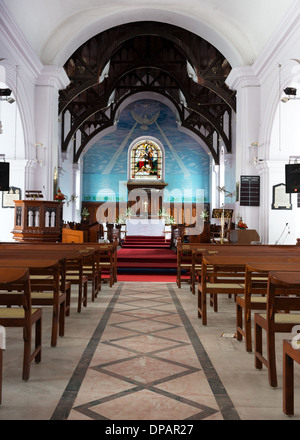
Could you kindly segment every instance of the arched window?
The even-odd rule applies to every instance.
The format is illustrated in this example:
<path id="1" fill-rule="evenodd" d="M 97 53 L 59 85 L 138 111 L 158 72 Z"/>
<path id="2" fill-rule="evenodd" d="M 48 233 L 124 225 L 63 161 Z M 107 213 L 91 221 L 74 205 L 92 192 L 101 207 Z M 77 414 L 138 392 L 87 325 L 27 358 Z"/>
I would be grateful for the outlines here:
<path id="1" fill-rule="evenodd" d="M 161 149 L 158 144 L 151 140 L 143 139 L 135 144 L 131 150 L 130 157 L 130 179 L 140 180 L 141 179 L 162 180 L 162 153 Z"/>

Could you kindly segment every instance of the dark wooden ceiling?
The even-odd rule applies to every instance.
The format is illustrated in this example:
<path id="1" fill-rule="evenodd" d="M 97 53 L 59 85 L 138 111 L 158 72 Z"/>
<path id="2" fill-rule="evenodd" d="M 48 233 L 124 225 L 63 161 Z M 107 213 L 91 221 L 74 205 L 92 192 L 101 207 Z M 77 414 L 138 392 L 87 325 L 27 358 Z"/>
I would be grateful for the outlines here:
<path id="1" fill-rule="evenodd" d="M 223 118 L 226 112 L 231 123 L 231 116 L 235 109 L 235 93 L 226 86 L 225 81 L 231 69 L 229 63 L 217 49 L 205 40 L 194 34 L 176 26 L 155 22 L 137 22 L 116 27 L 98 34 L 79 47 L 67 61 L 64 67 L 70 79 L 70 86 L 60 92 L 59 111 L 62 121 L 62 150 L 66 152 L 70 141 L 74 142 L 73 161 L 77 162 L 89 141 L 103 130 L 113 125 L 117 117 L 120 105 L 129 97 L 141 92 L 159 93 L 172 102 L 176 109 L 182 126 L 199 136 L 209 149 L 216 164 L 219 164 L 219 148 L 221 139 L 228 153 L 231 152 L 231 130 L 224 130 Z M 192 66 L 195 74 L 193 79 L 187 74 L 187 62 Z M 108 75 L 99 83 L 99 79 L 109 62 Z M 71 124 L 65 124 L 65 115 L 68 110 L 71 116 Z M 76 145 L 74 140 L 80 132 L 80 146 Z M 217 133 L 217 145 L 212 140 Z M 186 100 L 183 105 L 182 94 Z M 109 101 L 113 101 L 109 106 Z"/>

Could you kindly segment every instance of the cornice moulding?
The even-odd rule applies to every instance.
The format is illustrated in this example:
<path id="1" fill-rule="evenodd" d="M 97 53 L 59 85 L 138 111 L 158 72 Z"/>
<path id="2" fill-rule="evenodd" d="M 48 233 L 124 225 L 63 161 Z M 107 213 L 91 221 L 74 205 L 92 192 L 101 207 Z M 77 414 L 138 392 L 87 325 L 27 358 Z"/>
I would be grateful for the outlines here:
<path id="1" fill-rule="evenodd" d="M 42 68 L 42 64 L 40 60 L 34 52 L 28 42 L 19 28 L 15 23 L 10 14 L 8 10 L 4 4 L 0 2 L 0 33 L 2 42 L 7 41 L 7 45 L 10 49 L 10 53 L 16 58 L 16 64 L 19 65 L 24 64 L 31 72 L 33 76 L 36 76 Z M 15 54 L 13 55 L 12 51 L 14 48 Z"/>
<path id="2" fill-rule="evenodd" d="M 276 64 L 284 62 L 285 60 L 285 49 L 290 39 L 295 36 L 295 32 L 299 27 L 300 15 L 299 4 L 299 0 L 296 0 L 285 16 L 267 44 L 258 57 L 253 66 L 254 70 L 258 76 L 263 77 L 264 75 L 268 76 L 269 74 L 268 70 L 271 66 L 272 70 Z M 293 56 L 298 58 L 298 53 Z"/>
<path id="3" fill-rule="evenodd" d="M 254 69 L 252 66 L 240 66 L 242 67 L 233 68 L 227 78 L 226 83 L 231 90 L 235 90 L 237 91 L 242 88 L 249 87 L 261 87 L 261 82 Z"/>
<path id="4" fill-rule="evenodd" d="M 53 66 L 43 66 L 37 78 L 36 85 L 39 86 L 48 86 L 56 88 L 59 90 L 66 88 L 70 82 L 70 80 L 67 75 L 63 67 Z"/>

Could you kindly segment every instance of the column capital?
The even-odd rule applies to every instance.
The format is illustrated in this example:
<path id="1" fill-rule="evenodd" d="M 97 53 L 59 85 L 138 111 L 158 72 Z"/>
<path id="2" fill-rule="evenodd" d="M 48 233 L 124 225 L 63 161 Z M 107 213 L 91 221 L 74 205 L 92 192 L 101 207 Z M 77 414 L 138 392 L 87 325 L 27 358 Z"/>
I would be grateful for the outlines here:
<path id="1" fill-rule="evenodd" d="M 64 89 L 69 85 L 70 81 L 63 67 L 55 66 L 43 66 L 43 67 L 38 76 L 36 82 L 36 86 L 44 86 L 53 87 L 59 90 Z"/>
<path id="2" fill-rule="evenodd" d="M 254 69 L 252 66 L 240 66 L 242 67 L 233 68 L 227 78 L 226 83 L 230 89 L 238 91 L 242 88 L 253 87 L 261 87 L 261 82 Z"/>

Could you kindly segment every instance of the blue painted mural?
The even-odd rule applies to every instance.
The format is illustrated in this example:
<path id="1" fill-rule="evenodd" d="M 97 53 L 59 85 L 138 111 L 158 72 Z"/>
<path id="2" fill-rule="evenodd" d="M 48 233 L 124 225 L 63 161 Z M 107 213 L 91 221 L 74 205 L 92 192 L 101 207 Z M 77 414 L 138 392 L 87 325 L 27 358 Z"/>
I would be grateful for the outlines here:
<path id="1" fill-rule="evenodd" d="M 116 130 L 104 136 L 91 147 L 84 156 L 83 163 L 83 201 L 127 201 L 128 157 L 128 150 L 133 141 L 142 136 L 155 138 L 161 142 L 165 151 L 165 181 L 168 185 L 164 191 L 165 201 L 190 201 L 209 202 L 209 156 L 205 151 L 193 138 L 178 130 L 174 114 L 169 107 L 158 101 L 142 99 L 127 106 L 120 115 Z"/>

